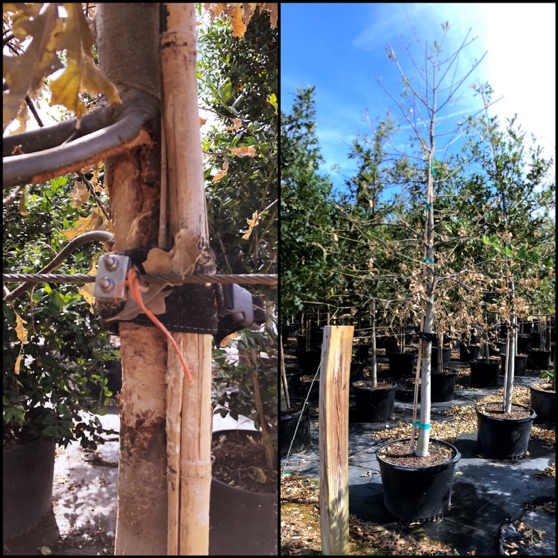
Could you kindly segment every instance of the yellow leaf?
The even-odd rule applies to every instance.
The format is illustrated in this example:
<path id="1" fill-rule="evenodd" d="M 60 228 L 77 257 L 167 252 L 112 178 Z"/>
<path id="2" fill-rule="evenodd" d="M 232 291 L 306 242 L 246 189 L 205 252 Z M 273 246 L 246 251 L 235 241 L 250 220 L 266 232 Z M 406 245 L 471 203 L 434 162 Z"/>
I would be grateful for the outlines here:
<path id="1" fill-rule="evenodd" d="M 229 131 L 235 131 L 241 128 L 242 124 L 242 122 L 240 118 L 234 118 L 232 119 L 233 123 L 231 126 L 226 126 L 225 129 Z"/>
<path id="2" fill-rule="evenodd" d="M 3 75 L 7 89 L 3 92 L 3 129 L 18 115 L 26 95 L 32 96 L 43 83 L 44 78 L 63 67 L 56 53 L 52 48 L 52 44 L 56 36 L 61 30 L 64 24 L 58 16 L 58 6 L 50 3 L 42 13 L 33 12 L 34 8 L 42 9 L 43 4 L 37 4 L 29 11 L 25 10 L 25 5 L 19 4 L 18 7 L 23 6 L 23 14 L 14 19 L 14 34 L 22 40 L 31 37 L 31 41 L 23 53 L 17 56 L 3 56 Z"/>
<path id="3" fill-rule="evenodd" d="M 242 4 L 236 4 L 228 7 L 228 12 L 230 16 L 231 20 L 232 32 L 233 37 L 243 37 L 246 31 L 246 26 L 243 20 L 243 11 Z"/>
<path id="4" fill-rule="evenodd" d="M 79 217 L 77 224 L 74 228 L 65 231 L 61 231 L 68 240 L 71 240 L 77 236 L 95 230 L 103 230 L 103 222 L 104 216 L 99 208 L 95 208 L 89 217 Z"/>
<path id="5" fill-rule="evenodd" d="M 230 345 L 234 340 L 240 337 L 240 335 L 238 332 L 234 332 L 222 339 L 220 343 L 220 347 L 226 347 Z"/>
<path id="6" fill-rule="evenodd" d="M 228 171 L 229 166 L 228 159 L 225 158 L 223 162 L 221 170 L 213 177 L 212 182 L 214 183 L 220 180 L 226 176 Z"/>
<path id="7" fill-rule="evenodd" d="M 90 306 L 90 312 L 94 314 L 94 304 L 95 300 L 93 295 L 94 289 L 94 283 L 85 283 L 81 289 L 78 292 L 86 301 Z M 97 253 L 94 257 L 88 272 L 89 275 L 95 275 L 96 273 L 97 263 L 100 253 Z"/>
<path id="8" fill-rule="evenodd" d="M 206 122 L 208 120 L 201 117 L 199 117 L 199 123 L 200 127 L 204 125 Z"/>
<path id="9" fill-rule="evenodd" d="M 28 342 L 28 331 L 24 326 L 27 322 L 21 318 L 17 312 L 15 312 L 16 322 L 16 332 L 17 338 L 21 341 L 22 345 L 27 344 Z"/>
<path id="10" fill-rule="evenodd" d="M 74 184 L 74 191 L 70 196 L 73 200 L 72 204 L 72 208 L 76 208 L 80 207 L 89 200 L 90 195 L 89 191 L 85 185 L 80 181 L 76 180 Z"/>
<path id="11" fill-rule="evenodd" d="M 20 348 L 20 352 L 16 360 L 14 368 L 14 371 L 16 375 L 19 375 L 20 371 L 20 366 L 23 355 L 22 351 Z"/>
<path id="12" fill-rule="evenodd" d="M 269 97 L 267 101 L 273 106 L 275 110 L 275 114 L 277 114 L 278 110 L 278 107 L 277 98 L 274 92 Z"/>
<path id="13" fill-rule="evenodd" d="M 252 214 L 252 219 L 246 219 L 247 223 L 249 227 L 248 231 L 242 236 L 242 239 L 247 240 L 251 235 L 253 229 L 257 224 L 259 220 L 260 215 L 257 211 Z"/>
<path id="14" fill-rule="evenodd" d="M 20 215 L 24 217 L 28 217 L 30 215 L 26 208 L 26 203 L 25 205 L 26 199 L 26 193 L 25 186 L 22 190 L 22 194 L 20 198 L 19 205 L 19 209 Z"/>
<path id="15" fill-rule="evenodd" d="M 14 370 L 16 375 L 19 375 L 20 369 L 21 361 L 24 355 L 23 346 L 28 343 L 28 332 L 24 325 L 27 322 L 20 317 L 18 313 L 14 311 L 16 319 L 16 329 L 15 327 L 17 337 L 21 342 L 20 352 L 16 360 Z"/>
<path id="16" fill-rule="evenodd" d="M 228 151 L 234 155 L 241 157 L 254 157 L 256 153 L 255 148 L 252 146 L 246 146 L 248 147 L 229 148 Z"/>
<path id="17" fill-rule="evenodd" d="M 52 554 L 52 550 L 49 547 L 45 546 L 41 546 L 38 550 L 40 551 L 42 555 L 50 555 Z"/>

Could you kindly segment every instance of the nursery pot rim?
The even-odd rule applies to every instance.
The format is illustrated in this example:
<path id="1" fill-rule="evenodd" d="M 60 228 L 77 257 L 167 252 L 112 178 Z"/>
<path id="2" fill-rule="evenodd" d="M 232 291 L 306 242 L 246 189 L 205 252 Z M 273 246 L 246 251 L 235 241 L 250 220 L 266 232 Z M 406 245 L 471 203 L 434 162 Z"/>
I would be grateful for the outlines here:
<path id="1" fill-rule="evenodd" d="M 384 459 L 379 453 L 382 449 L 397 442 L 408 442 L 412 438 L 408 437 L 387 442 L 378 447 L 375 452 L 377 460 L 387 464 L 391 467 L 397 470 L 431 472 L 435 472 L 441 469 L 445 469 L 452 464 L 456 464 L 461 458 L 461 454 L 457 447 L 449 442 L 435 438 L 430 438 L 429 446 L 433 443 L 443 444 L 449 446 L 455 453 L 452 459 L 443 463 L 422 467 L 411 467 L 394 464 Z"/>
<path id="2" fill-rule="evenodd" d="M 533 384 L 529 386 L 531 390 L 539 391 L 547 393 L 556 393 L 556 389 L 552 389 L 552 385 L 547 383 L 548 384 L 542 384 L 538 383 L 540 384 Z M 541 387 L 538 387 L 542 385 L 548 385 L 550 389 L 545 389 Z"/>
<path id="3" fill-rule="evenodd" d="M 377 383 L 384 382 L 389 382 L 393 385 L 386 387 L 379 387 L 363 386 L 355 385 L 361 382 L 371 382 L 371 380 L 357 380 L 351 383 L 352 387 L 369 391 L 386 390 L 396 389 L 399 385 L 394 379 L 388 378 L 377 379 Z"/>
<path id="4" fill-rule="evenodd" d="M 525 422 L 529 422 L 533 420 L 538 416 L 535 410 L 530 407 L 523 405 L 513 403 L 512 406 L 520 407 L 524 409 L 529 411 L 529 416 L 522 418 L 503 418 L 495 417 L 490 414 L 481 411 L 481 408 L 488 404 L 494 404 L 494 402 L 488 402 L 490 403 L 475 404 L 475 410 L 477 414 L 480 414 L 487 418 L 495 421 L 506 422 L 514 422 L 518 424 Z M 495 402 L 499 404 L 501 402 Z"/>

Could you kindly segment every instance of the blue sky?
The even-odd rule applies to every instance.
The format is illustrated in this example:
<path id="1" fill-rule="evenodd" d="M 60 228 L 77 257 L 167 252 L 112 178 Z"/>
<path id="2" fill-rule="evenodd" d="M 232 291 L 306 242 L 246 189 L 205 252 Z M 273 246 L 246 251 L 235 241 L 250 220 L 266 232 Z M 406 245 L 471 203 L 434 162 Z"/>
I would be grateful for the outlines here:
<path id="1" fill-rule="evenodd" d="M 373 129 L 365 118 L 365 111 L 371 120 L 384 115 L 391 106 L 393 117 L 402 115 L 394 102 L 375 80 L 377 76 L 397 99 L 402 89 L 398 68 L 387 58 L 386 49 L 389 42 L 406 71 L 411 68 L 403 48 L 413 41 L 411 22 L 421 40 L 430 44 L 442 37 L 441 23 L 448 21 L 451 29 L 447 37 L 446 53 L 453 53 L 471 28 L 470 38 L 477 37 L 461 56 L 459 74 L 487 52 L 479 67 L 464 84 L 462 98 L 443 113 L 448 117 L 441 125 L 452 129 L 462 117 L 482 108 L 479 99 L 474 99 L 471 85 L 475 82 L 490 82 L 494 90 L 494 99 L 503 98 L 489 109 L 491 115 L 497 115 L 502 122 L 516 113 L 524 131 L 535 135 L 547 158 L 555 158 L 556 90 L 556 5 L 552 3 L 497 4 L 405 3 L 385 4 L 364 3 L 282 3 L 280 24 L 281 34 L 281 111 L 290 112 L 296 88 L 316 86 L 317 134 L 326 163 L 322 166 L 321 171 L 330 175 L 336 187 L 342 187 L 345 177 L 351 176 L 355 168 L 355 162 L 348 159 L 350 144 L 359 133 L 370 133 Z M 330 171 L 333 165 L 339 165 L 339 171 Z"/>

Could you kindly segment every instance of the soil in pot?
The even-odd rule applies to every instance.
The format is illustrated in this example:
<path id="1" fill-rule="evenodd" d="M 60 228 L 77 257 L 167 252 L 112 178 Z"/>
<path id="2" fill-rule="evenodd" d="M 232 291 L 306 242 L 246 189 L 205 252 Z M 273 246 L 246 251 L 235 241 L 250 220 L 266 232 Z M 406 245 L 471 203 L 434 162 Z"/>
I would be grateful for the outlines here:
<path id="1" fill-rule="evenodd" d="M 470 378 L 470 384 L 472 388 L 498 387 L 498 376 L 500 364 L 500 359 L 496 358 L 491 358 L 487 361 L 484 359 L 469 361 L 471 371 Z"/>
<path id="2" fill-rule="evenodd" d="M 502 403 L 497 402 L 476 406 L 477 420 L 477 451 L 482 457 L 497 459 L 509 459 L 523 457 L 527 452 L 532 423 L 536 416 L 534 410 L 521 405 L 513 404 L 510 413 L 504 413 Z"/>
<path id="3" fill-rule="evenodd" d="M 407 352 L 403 353 L 388 353 L 389 365 L 389 374 L 391 378 L 398 379 L 413 376 L 415 372 L 417 357 L 417 352 Z"/>
<path id="4" fill-rule="evenodd" d="M 350 367 L 350 380 L 351 386 L 353 382 L 359 381 L 363 379 L 364 371 L 366 364 L 365 362 L 351 362 Z"/>
<path id="5" fill-rule="evenodd" d="M 280 413 L 280 429 L 279 433 L 280 447 L 280 453 L 281 457 L 294 453 L 303 451 L 311 445 L 310 418 L 310 409 L 309 405 L 304 405 L 304 399 L 290 399 L 291 408 Z"/>
<path id="6" fill-rule="evenodd" d="M 462 343 L 460 346 L 460 361 L 464 362 L 468 362 L 472 360 L 478 360 L 480 357 L 481 348 L 480 345 L 472 345 L 474 344 L 467 345 Z"/>
<path id="7" fill-rule="evenodd" d="M 556 391 L 552 389 L 552 384 L 548 383 L 530 385 L 530 397 L 531 407 L 537 414 L 534 423 L 556 424 Z"/>
<path id="8" fill-rule="evenodd" d="M 356 409 L 355 416 L 357 422 L 380 422 L 394 420 L 395 396 L 397 385 L 395 381 L 388 379 L 378 380 L 376 387 L 373 387 L 373 382 L 368 380 L 361 380 L 352 383 L 355 399 L 355 405 Z"/>
<path id="9" fill-rule="evenodd" d="M 3 449 L 3 536 L 4 540 L 12 539 L 28 532 L 35 528 L 51 509 L 52 505 L 52 498 L 53 476 L 56 442 L 44 439 L 38 439 L 23 444 Z"/>
<path id="10" fill-rule="evenodd" d="M 243 430 L 214 431 L 212 438 L 212 452 L 214 459 L 212 470 L 213 475 L 211 487 L 210 512 L 210 532 L 209 555 L 260 555 L 277 554 L 278 526 L 278 467 L 268 468 L 266 464 L 264 447 L 261 442 L 261 433 L 257 431 Z"/>
<path id="11" fill-rule="evenodd" d="M 451 504 L 451 496 L 456 464 L 461 457 L 460 452 L 452 445 L 446 442 L 431 440 L 429 447 L 429 456 L 419 458 L 410 452 L 409 439 L 387 443 L 377 450 L 377 457 L 380 469 L 384 494 L 384 503 L 388 511 L 399 521 L 427 521 L 439 518 L 447 512 Z"/>
<path id="12" fill-rule="evenodd" d="M 551 351 L 536 349 L 532 349 L 527 352 L 528 358 L 527 365 L 527 369 L 539 371 L 546 370 L 550 368 L 550 363 Z"/>
<path id="13" fill-rule="evenodd" d="M 517 354 L 515 358 L 514 376 L 524 376 L 526 372 L 527 366 L 527 360 L 528 356 L 526 355 Z M 500 375 L 505 375 L 505 368 L 506 354 L 501 354 L 501 360 Z"/>

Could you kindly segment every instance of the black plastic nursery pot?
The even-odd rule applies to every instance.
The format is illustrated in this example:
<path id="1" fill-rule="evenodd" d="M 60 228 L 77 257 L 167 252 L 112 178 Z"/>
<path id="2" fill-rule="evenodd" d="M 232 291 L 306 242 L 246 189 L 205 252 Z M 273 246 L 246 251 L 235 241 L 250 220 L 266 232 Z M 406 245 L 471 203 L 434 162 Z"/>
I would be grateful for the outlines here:
<path id="1" fill-rule="evenodd" d="M 444 368 L 449 366 L 451 357 L 451 348 L 447 347 L 442 347 L 442 367 Z M 431 369 L 434 370 L 436 369 L 438 362 L 438 347 L 432 347 L 431 360 Z"/>
<path id="2" fill-rule="evenodd" d="M 523 355 L 517 354 L 515 358 L 514 376 L 524 376 L 526 372 L 527 368 L 527 363 L 528 355 Z M 506 354 L 501 354 L 501 360 L 500 375 L 505 375 L 505 370 Z"/>
<path id="3" fill-rule="evenodd" d="M 460 361 L 464 362 L 468 362 L 472 360 L 478 360 L 480 357 L 480 352 L 481 348 L 480 345 L 467 345 L 462 343 L 460 346 Z"/>
<path id="4" fill-rule="evenodd" d="M 451 497 L 456 465 L 462 456 L 455 446 L 447 442 L 431 440 L 430 444 L 442 445 L 452 450 L 453 456 L 448 462 L 423 468 L 416 468 L 406 467 L 391 463 L 382 457 L 381 453 L 389 450 L 389 446 L 395 443 L 409 440 L 401 440 L 382 445 L 376 452 L 380 470 L 384 495 L 384 504 L 391 515 L 399 521 L 410 522 L 421 522 L 433 520 L 441 517 L 449 510 L 451 503 Z"/>
<path id="5" fill-rule="evenodd" d="M 300 391 L 300 387 L 301 379 L 302 372 L 298 370 L 286 370 L 287 387 L 289 396 L 295 396 L 299 395 Z"/>
<path id="6" fill-rule="evenodd" d="M 472 388 L 498 387 L 498 376 L 500 364 L 500 359 L 496 358 L 491 358 L 487 361 L 484 359 L 469 361 L 471 371 L 470 376 L 470 384 Z"/>
<path id="7" fill-rule="evenodd" d="M 389 373 L 390 377 L 398 379 L 415 375 L 415 370 L 417 359 L 417 353 L 399 353 L 396 352 L 392 353 L 388 353 L 389 365 Z"/>
<path id="8" fill-rule="evenodd" d="M 518 334 L 517 339 L 517 352 L 519 353 L 526 354 L 532 347 L 532 339 L 530 334 Z"/>
<path id="9" fill-rule="evenodd" d="M 535 411 L 537 415 L 534 421 L 535 423 L 556 424 L 556 391 L 552 391 L 549 384 L 547 389 L 543 389 L 543 386 L 533 385 L 530 388 L 530 400 L 531 408 Z"/>
<path id="10" fill-rule="evenodd" d="M 209 555 L 225 556 L 236 555 L 277 555 L 278 548 L 278 492 L 255 492 L 227 484 L 213 477 L 211 481 L 210 510 Z M 243 431 L 225 431 L 214 432 L 214 436 L 232 432 L 245 432 Z M 244 431 L 249 435 L 254 435 L 254 431 Z"/>
<path id="11" fill-rule="evenodd" d="M 355 352 L 355 356 L 354 360 L 358 362 L 366 362 L 368 358 L 370 346 L 367 344 L 361 344 L 356 347 Z"/>
<path id="12" fill-rule="evenodd" d="M 532 349 L 527 352 L 528 358 L 527 365 L 527 369 L 532 370 L 540 371 L 549 369 L 550 367 L 551 351 L 536 349 Z"/>
<path id="13" fill-rule="evenodd" d="M 355 415 L 357 422 L 380 422 L 394 420 L 395 398 L 396 388 L 398 387 L 397 383 L 390 379 L 378 380 L 379 387 L 374 388 L 371 381 L 361 381 L 353 382 L 352 386 L 355 397 L 355 404 L 356 410 Z"/>
<path id="14" fill-rule="evenodd" d="M 3 454 L 3 540 L 8 540 L 23 535 L 36 527 L 52 508 L 53 474 L 56 442 L 40 439 L 28 443 L 4 449 Z"/>
<path id="15" fill-rule="evenodd" d="M 442 373 L 431 373 L 431 402 L 446 402 L 454 399 L 455 391 L 455 384 L 458 377 L 458 373 L 454 371 L 446 371 Z"/>
<path id="16" fill-rule="evenodd" d="M 304 400 L 299 398 L 291 399 L 291 404 L 292 410 L 280 413 L 280 428 L 279 432 L 280 452 L 281 457 L 285 457 L 289 454 L 301 452 L 308 448 L 311 444 L 310 419 L 310 407 L 308 404 L 304 405 Z"/>
<path id="17" fill-rule="evenodd" d="M 477 419 L 477 453 L 484 457 L 495 459 L 510 459 L 523 457 L 527 453 L 532 423 L 537 415 L 533 409 L 516 404 L 512 405 L 512 410 L 519 410 L 528 411 L 529 415 L 525 418 L 503 418 L 502 403 L 489 403 L 484 405 L 476 407 Z"/>

